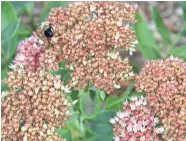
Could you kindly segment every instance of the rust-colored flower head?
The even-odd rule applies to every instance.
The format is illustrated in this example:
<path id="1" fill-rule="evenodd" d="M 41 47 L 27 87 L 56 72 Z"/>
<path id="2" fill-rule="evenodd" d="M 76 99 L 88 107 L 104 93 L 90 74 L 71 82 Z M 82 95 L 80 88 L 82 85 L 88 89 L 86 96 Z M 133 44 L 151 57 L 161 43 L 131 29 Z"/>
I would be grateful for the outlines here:
<path id="1" fill-rule="evenodd" d="M 131 97 L 130 100 L 131 101 L 127 100 L 123 102 L 123 111 L 120 111 L 116 113 L 115 117 L 110 119 L 110 122 L 114 125 L 113 130 L 115 137 L 114 136 L 114 141 L 122 141 L 126 140 L 135 141 L 152 141 L 150 140 L 156 141 L 160 141 L 159 135 L 164 131 L 164 128 L 160 127 L 156 127 L 159 122 L 158 117 L 155 117 L 155 115 L 152 110 L 148 107 L 146 99 L 142 96 L 140 97 Z"/>
<path id="2" fill-rule="evenodd" d="M 84 88 L 88 80 L 99 89 L 103 89 L 109 94 L 114 88 L 119 88 L 121 83 L 124 83 L 133 78 L 132 68 L 129 63 L 128 59 L 122 60 L 119 55 L 119 50 L 122 49 L 132 54 L 135 50 L 135 46 L 137 43 L 135 33 L 129 25 L 136 22 L 134 15 L 138 7 L 124 3 L 116 2 L 76 2 L 64 8 L 53 8 L 49 14 L 48 18 L 41 25 L 31 37 L 20 43 L 17 56 L 14 61 L 15 65 L 21 65 L 27 68 L 36 70 L 41 68 L 58 70 L 58 63 L 61 61 L 67 60 L 66 68 L 75 68 L 71 76 L 73 80 L 69 82 L 69 85 L 75 89 Z"/>
<path id="3" fill-rule="evenodd" d="M 165 128 L 165 132 L 163 134 L 162 138 L 166 140 L 180 140 L 178 141 L 186 140 L 186 62 L 185 62 L 181 59 L 176 58 L 172 56 L 168 58 L 150 61 L 145 65 L 140 74 L 135 77 L 136 90 L 140 91 L 144 91 L 146 95 L 148 104 L 150 105 L 153 110 L 159 117 Z"/>
<path id="4" fill-rule="evenodd" d="M 65 122 L 70 114 L 69 109 L 71 104 L 65 97 L 63 84 L 60 79 L 60 76 L 54 76 L 47 72 L 41 71 L 41 70 L 36 72 L 23 70 L 20 68 L 15 68 L 14 70 L 9 72 L 6 82 L 11 91 L 2 93 L 3 97 L 2 102 L 2 139 L 5 140 L 16 140 L 14 141 L 21 140 L 25 141 L 38 140 L 65 140 L 59 138 L 55 130 L 56 127 L 65 127 Z"/>

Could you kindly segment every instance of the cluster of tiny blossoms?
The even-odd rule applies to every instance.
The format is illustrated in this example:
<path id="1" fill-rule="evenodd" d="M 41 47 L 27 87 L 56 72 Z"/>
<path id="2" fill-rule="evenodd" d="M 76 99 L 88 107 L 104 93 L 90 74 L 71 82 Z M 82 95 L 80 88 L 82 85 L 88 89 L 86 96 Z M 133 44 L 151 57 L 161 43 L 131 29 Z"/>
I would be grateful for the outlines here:
<path id="1" fill-rule="evenodd" d="M 64 93 L 69 92 L 69 88 L 79 89 L 86 87 L 87 81 L 91 82 L 95 86 L 99 89 L 103 89 L 109 94 L 115 88 L 120 88 L 121 84 L 126 82 L 134 77 L 128 58 L 122 60 L 119 55 L 119 50 L 122 49 L 132 54 L 135 50 L 135 46 L 137 43 L 134 32 L 128 24 L 135 23 L 134 15 L 138 7 L 123 3 L 115 2 L 80 2 L 71 4 L 67 7 L 63 8 L 53 8 L 49 14 L 48 18 L 41 25 L 30 37 L 19 43 L 17 50 L 18 51 L 12 65 L 9 67 L 14 70 L 9 72 L 5 82 L 8 86 L 10 91 L 2 93 L 2 140 L 21 140 L 25 141 L 36 140 L 64 140 L 57 137 L 55 130 L 55 126 L 64 127 L 65 125 L 63 121 L 67 119 L 69 115 L 68 109 L 71 104 L 67 100 L 64 95 Z M 72 69 L 71 80 L 65 87 L 59 76 L 55 76 L 45 71 L 48 70 L 59 70 L 58 63 L 62 61 L 67 61 L 66 67 Z"/>
<path id="2" fill-rule="evenodd" d="M 39 40 L 36 36 L 32 36 L 28 38 L 23 41 L 20 42 L 17 48 L 18 53 L 17 53 L 15 58 L 13 62 L 15 62 L 13 63 L 19 66 L 21 65 L 22 66 L 26 66 L 25 68 L 28 70 L 34 70 L 40 66 L 40 62 L 39 59 L 41 55 L 44 51 L 44 49 L 41 44 Z"/>
<path id="3" fill-rule="evenodd" d="M 64 127 L 65 125 L 64 120 L 65 122 L 70 114 L 69 109 L 71 104 L 65 97 L 63 84 L 60 79 L 60 76 L 54 76 L 49 73 L 40 70 L 36 72 L 32 71 L 27 71 L 21 68 L 16 67 L 14 70 L 9 72 L 7 77 L 5 81 L 9 87 L 11 91 L 2 93 L 3 98 L 2 99 L 2 139 L 6 141 L 12 140 L 15 141 L 19 140 L 28 141 L 44 140 L 49 141 L 54 140 L 63 141 L 64 139 L 59 138 L 55 130 L 56 127 Z"/>
<path id="4" fill-rule="evenodd" d="M 15 67 L 12 71 L 8 72 L 8 74 L 5 80 L 4 80 L 5 82 L 11 90 L 12 89 L 18 90 L 20 89 L 24 90 L 28 95 L 32 96 L 36 95 L 41 91 L 48 91 L 52 94 L 54 94 L 58 91 L 60 91 L 66 93 L 70 92 L 70 90 L 68 87 L 68 85 L 64 86 L 63 82 L 61 80 L 61 76 L 59 75 L 52 75 L 52 74 L 42 70 L 34 71 L 28 71 L 20 67 Z"/>
<path id="5" fill-rule="evenodd" d="M 114 139 L 116 141 L 127 141 L 125 140 L 134 141 L 160 141 L 159 135 L 165 130 L 161 127 L 157 127 L 157 125 L 159 122 L 158 118 L 154 116 L 154 114 L 152 110 L 147 106 L 147 102 L 145 98 L 142 96 L 140 97 L 131 97 L 130 100 L 131 101 L 127 100 L 123 102 L 123 111 L 120 111 L 116 113 L 115 117 L 110 119 L 110 121 L 113 125 L 113 131 L 115 136 Z"/>
<path id="6" fill-rule="evenodd" d="M 136 85 L 136 89 L 139 91 L 144 91 L 147 97 L 147 101 L 149 105 L 150 105 L 152 109 L 159 117 L 162 123 L 165 128 L 165 132 L 163 134 L 162 138 L 165 140 L 169 140 L 173 141 L 174 140 L 181 141 L 186 140 L 186 62 L 185 62 L 181 59 L 176 58 L 172 56 L 168 58 L 150 61 L 145 65 L 140 74 L 136 76 L 135 80 Z"/>
<path id="7" fill-rule="evenodd" d="M 122 49 L 132 54 L 135 50 L 135 46 L 137 43 L 134 32 L 128 24 L 135 23 L 134 15 L 138 7 L 124 3 L 116 2 L 75 2 L 66 7 L 53 8 L 49 14 L 48 18 L 41 25 L 31 37 L 19 44 L 18 51 L 19 52 L 15 60 L 15 65 L 23 65 L 27 68 L 31 68 L 35 70 L 42 68 L 58 70 L 58 63 L 61 61 L 67 60 L 66 67 L 75 70 L 71 75 L 71 81 L 69 81 L 69 86 L 77 90 L 85 87 L 88 81 L 90 82 L 99 89 L 103 89 L 109 94 L 114 88 L 119 88 L 122 83 L 124 83 L 133 78 L 132 66 L 130 66 L 128 58 L 122 60 L 119 55 L 119 50 Z M 50 33 L 50 37 L 45 35 L 46 30 Z"/>

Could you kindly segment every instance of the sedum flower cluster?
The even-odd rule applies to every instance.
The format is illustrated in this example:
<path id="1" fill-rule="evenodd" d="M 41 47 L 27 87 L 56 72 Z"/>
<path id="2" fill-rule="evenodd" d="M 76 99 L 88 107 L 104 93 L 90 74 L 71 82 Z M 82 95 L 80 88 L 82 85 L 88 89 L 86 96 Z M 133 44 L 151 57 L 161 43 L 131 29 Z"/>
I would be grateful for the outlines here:
<path id="1" fill-rule="evenodd" d="M 5 81 L 9 87 L 10 91 L 2 93 L 2 118 L 1 122 L 2 126 L 2 140 L 7 141 L 11 140 L 15 141 L 20 140 L 27 141 L 42 140 L 51 141 L 56 140 L 61 141 L 65 140 L 57 136 L 55 127 L 64 127 L 65 125 L 64 121 L 67 119 L 70 114 L 69 110 L 68 110 L 71 104 L 65 97 L 63 88 L 63 84 L 60 79 L 60 76 L 54 76 L 49 73 L 45 72 L 41 70 L 36 72 L 26 71 L 21 68 L 16 67 L 14 70 L 9 72 L 7 77 Z"/>
<path id="2" fill-rule="evenodd" d="M 71 104 L 66 98 L 65 93 L 70 92 L 70 89 L 78 90 L 87 86 L 87 82 L 92 83 L 96 88 L 104 90 L 109 94 L 115 89 L 120 88 L 121 84 L 125 83 L 134 78 L 134 75 L 128 58 L 121 59 L 118 51 L 123 50 L 132 55 L 135 49 L 137 42 L 135 34 L 130 25 L 136 22 L 134 16 L 138 7 L 124 3 L 103 1 L 105 2 L 77 2 L 63 8 L 53 8 L 46 19 L 30 37 L 19 43 L 16 55 L 12 65 L 9 65 L 11 69 L 5 81 L 10 90 L 6 92 L 2 92 L 2 121 L 2 135 L 1 139 L 5 141 L 13 140 L 34 141 L 42 140 L 51 141 L 61 141 L 65 140 L 58 137 L 56 131 L 56 127 L 64 127 L 66 121 L 70 115 L 69 108 Z M 136 90 L 145 92 L 146 97 L 133 97 L 123 102 L 123 110 L 116 113 L 115 117 L 109 120 L 113 124 L 114 141 L 122 141 L 126 140 L 133 141 L 160 141 L 161 139 L 171 141 L 182 141 L 186 140 L 186 64 L 183 60 L 172 57 L 166 59 L 150 61 L 145 65 L 140 74 L 135 76 L 135 80 Z M 48 70 L 59 70 L 58 64 L 63 61 L 66 62 L 65 67 L 72 70 L 71 78 L 65 86 L 60 75 L 52 75 Z"/>
<path id="3" fill-rule="evenodd" d="M 130 98 L 130 100 L 123 101 L 123 111 L 120 111 L 116 113 L 115 117 L 111 118 L 110 121 L 113 125 L 113 132 L 115 136 L 114 139 L 114 141 L 127 141 L 125 140 L 134 141 L 160 141 L 159 134 L 160 134 L 165 130 L 161 127 L 157 127 L 159 121 L 158 117 L 155 117 L 154 111 L 150 109 L 147 104 L 146 98 L 142 97 L 144 96 L 138 97 L 134 97 L 134 96 Z"/>
<path id="4" fill-rule="evenodd" d="M 66 67 L 72 69 L 71 78 L 68 85 L 76 90 L 83 88 L 87 85 L 87 81 L 91 82 L 95 86 L 99 89 L 103 89 L 109 94 L 116 88 L 120 88 L 120 85 L 133 78 L 132 66 L 130 66 L 127 56 L 123 61 L 119 55 L 119 50 L 121 49 L 132 54 L 135 50 L 135 46 L 137 43 L 135 34 L 129 25 L 135 23 L 134 15 L 138 7 L 124 3 L 116 2 L 77 2 L 71 4 L 67 7 L 61 8 L 60 7 L 52 9 L 47 18 L 33 34 L 31 37 L 21 42 L 18 47 L 18 53 L 14 61 L 15 65 L 22 65 L 29 69 L 36 70 L 43 68 L 57 70 L 59 62 L 66 60 Z"/>
<path id="5" fill-rule="evenodd" d="M 9 73 L 5 81 L 10 90 L 6 92 L 2 92 L 2 140 L 9 141 L 9 140 L 18 141 L 16 140 L 31 141 L 42 140 L 51 141 L 58 140 L 56 141 L 65 140 L 58 137 L 55 128 L 65 126 L 64 122 L 68 117 L 70 115 L 69 108 L 71 104 L 65 97 L 65 93 L 70 92 L 71 87 L 75 90 L 86 87 L 88 81 L 92 83 L 96 88 L 105 90 L 109 94 L 116 88 L 120 88 L 120 85 L 133 78 L 132 66 L 130 66 L 127 56 L 123 61 L 119 55 L 119 50 L 122 49 L 132 55 L 135 50 L 135 46 L 137 43 L 134 32 L 129 25 L 135 23 L 134 15 L 138 7 L 127 4 L 116 2 L 77 2 L 63 8 L 53 8 L 46 19 L 31 36 L 18 44 L 17 53 L 10 67 L 12 69 Z M 58 64 L 62 61 L 66 61 L 66 68 L 72 69 L 71 78 L 67 85 L 62 82 L 59 75 L 53 75 L 49 73 L 49 70 L 59 70 Z"/>
<path id="6" fill-rule="evenodd" d="M 172 141 L 174 140 L 181 141 L 186 140 L 186 62 L 185 62 L 181 59 L 176 58 L 172 56 L 168 58 L 150 61 L 146 64 L 139 75 L 137 75 L 135 79 L 136 83 L 136 89 L 139 91 L 144 91 L 146 95 L 148 104 L 149 104 L 154 112 L 158 115 L 165 130 L 163 133 L 162 137 L 164 140 L 168 140 Z"/>

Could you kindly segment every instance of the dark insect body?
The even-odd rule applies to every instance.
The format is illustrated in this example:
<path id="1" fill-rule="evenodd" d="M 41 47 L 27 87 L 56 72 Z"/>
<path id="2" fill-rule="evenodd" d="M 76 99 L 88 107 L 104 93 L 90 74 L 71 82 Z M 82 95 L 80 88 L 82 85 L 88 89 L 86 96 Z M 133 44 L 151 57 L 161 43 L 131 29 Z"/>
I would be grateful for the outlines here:
<path id="1" fill-rule="evenodd" d="M 55 35 L 53 35 L 52 27 L 50 25 L 49 28 L 45 29 L 44 31 L 44 35 L 49 38 L 51 38 Z"/>

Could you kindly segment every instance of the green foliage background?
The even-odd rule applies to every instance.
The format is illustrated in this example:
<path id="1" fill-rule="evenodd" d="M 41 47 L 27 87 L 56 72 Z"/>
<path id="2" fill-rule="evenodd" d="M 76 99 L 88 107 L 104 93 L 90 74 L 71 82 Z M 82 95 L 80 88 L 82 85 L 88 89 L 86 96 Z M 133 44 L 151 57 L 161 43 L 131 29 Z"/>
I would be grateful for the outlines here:
<path id="1" fill-rule="evenodd" d="M 121 89 L 120 91 L 122 94 L 118 96 L 114 95 L 106 96 L 105 91 L 98 90 L 89 84 L 86 89 L 83 89 L 79 91 L 72 91 L 68 96 L 69 99 L 78 101 L 71 109 L 73 114 L 67 122 L 67 126 L 63 129 L 59 128 L 56 129 L 60 137 L 67 138 L 68 141 L 111 141 L 113 136 L 112 130 L 112 126 L 109 122 L 109 119 L 113 116 L 116 111 L 121 110 L 122 105 L 122 101 L 128 98 L 132 95 L 142 95 L 142 93 L 135 92 L 133 82 L 131 82 L 125 90 Z M 1 2 L 1 36 L 1 83 L 2 81 L 1 89 L 2 91 L 8 89 L 3 80 L 6 76 L 9 70 L 8 66 L 12 60 L 15 56 L 17 44 L 22 40 L 31 35 L 33 30 L 45 19 L 48 13 L 52 7 L 60 6 L 64 6 L 68 4 L 68 2 L 45 2 L 44 8 L 42 9 L 39 22 L 35 23 L 33 19 L 33 14 L 34 2 L 10 2 Z M 139 52 L 143 55 L 145 59 L 151 60 L 152 59 L 165 58 L 171 55 L 181 57 L 186 60 L 186 45 L 177 46 L 177 44 L 182 37 L 185 36 L 186 30 L 186 2 L 180 2 L 180 6 L 182 7 L 183 11 L 183 20 L 182 18 L 183 25 L 181 30 L 177 34 L 173 33 L 167 29 L 163 22 L 162 18 L 156 7 L 153 7 L 151 13 L 154 22 L 156 26 L 156 30 L 161 34 L 162 42 L 158 43 L 153 36 L 152 31 L 148 27 L 148 23 L 144 19 L 141 13 L 136 13 L 136 18 L 139 22 L 134 25 L 134 27 L 139 43 L 138 48 Z M 29 17 L 29 21 L 30 27 L 25 27 L 21 22 L 20 17 L 22 13 L 26 13 Z M 59 71 L 54 73 L 61 73 L 68 77 L 69 71 L 65 69 L 62 64 Z M 139 67 L 138 69 L 134 63 L 134 71 L 138 73 Z M 174 34 L 174 38 L 172 38 L 172 34 Z"/>

